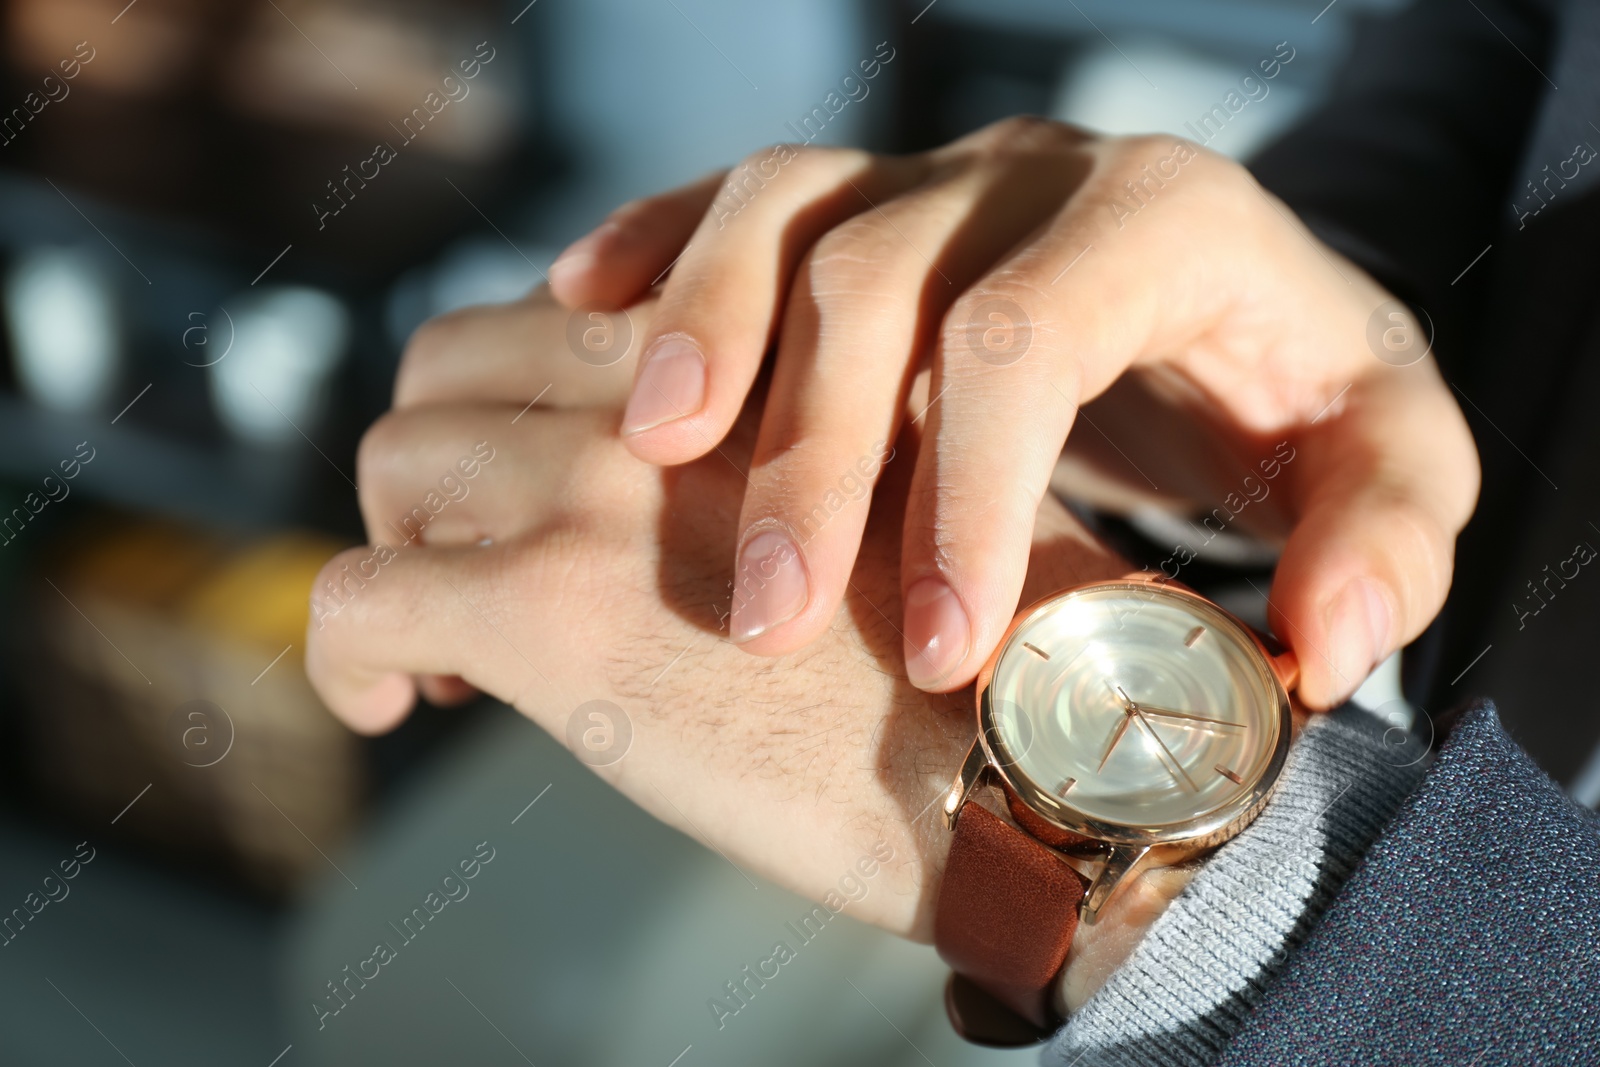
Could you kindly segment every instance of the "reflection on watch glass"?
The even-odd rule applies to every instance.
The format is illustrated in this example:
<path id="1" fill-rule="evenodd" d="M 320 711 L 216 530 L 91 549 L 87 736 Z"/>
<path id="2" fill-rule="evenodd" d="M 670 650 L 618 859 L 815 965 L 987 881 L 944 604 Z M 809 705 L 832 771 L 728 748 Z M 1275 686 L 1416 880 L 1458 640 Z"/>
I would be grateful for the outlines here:
<path id="1" fill-rule="evenodd" d="M 1235 622 L 1203 602 L 1157 588 L 1112 586 L 1068 593 L 1040 607 L 1013 632 L 998 657 L 988 693 L 1003 764 L 1084 816 L 1105 823 L 1154 828 L 1188 822 L 1241 797 L 1265 774 L 1278 740 L 1279 704 L 1268 664 Z"/>

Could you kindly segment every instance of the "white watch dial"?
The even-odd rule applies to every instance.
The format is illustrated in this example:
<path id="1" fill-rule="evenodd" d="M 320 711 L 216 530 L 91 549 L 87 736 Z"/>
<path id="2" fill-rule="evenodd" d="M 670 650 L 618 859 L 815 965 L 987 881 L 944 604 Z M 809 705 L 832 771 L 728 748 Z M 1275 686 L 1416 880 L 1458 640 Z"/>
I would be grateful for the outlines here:
<path id="1" fill-rule="evenodd" d="M 1000 750 L 997 757 L 1070 808 L 1097 822 L 1152 829 L 1189 822 L 1240 798 L 1264 775 L 1276 748 L 1280 726 L 1278 697 L 1268 663 L 1235 621 L 1202 601 L 1155 587 L 1108 585 L 1067 593 L 1038 608 L 1010 636 L 997 659 L 988 690 Z"/>

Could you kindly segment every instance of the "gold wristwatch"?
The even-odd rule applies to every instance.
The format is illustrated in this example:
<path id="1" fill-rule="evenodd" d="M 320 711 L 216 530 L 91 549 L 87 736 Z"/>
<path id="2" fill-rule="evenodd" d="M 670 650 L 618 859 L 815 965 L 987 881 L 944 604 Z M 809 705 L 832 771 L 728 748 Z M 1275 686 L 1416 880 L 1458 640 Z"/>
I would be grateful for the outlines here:
<path id="1" fill-rule="evenodd" d="M 954 970 L 946 1002 L 957 1030 L 982 1043 L 1012 1045 L 1042 1040 L 1060 1021 L 1055 988 L 1079 921 L 1091 923 L 1122 886 L 1149 866 L 1185 862 L 1235 836 L 1262 810 L 1283 768 L 1293 727 L 1289 694 L 1299 675 L 1293 653 L 1274 654 L 1256 632 L 1213 602 L 1162 575 L 1142 573 L 1062 590 L 1020 612 L 976 681 L 977 735 L 943 807 L 953 840 L 936 913 L 935 944 Z M 974 801 L 974 793 L 983 784 L 996 784 L 1005 803 L 998 813 Z"/>

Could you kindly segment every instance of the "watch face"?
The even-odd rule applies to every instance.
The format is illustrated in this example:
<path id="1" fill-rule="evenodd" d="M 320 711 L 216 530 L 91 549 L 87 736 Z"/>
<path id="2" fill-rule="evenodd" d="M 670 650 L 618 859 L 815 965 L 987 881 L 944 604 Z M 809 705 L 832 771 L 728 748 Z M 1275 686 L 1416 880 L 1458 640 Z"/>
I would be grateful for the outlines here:
<path id="1" fill-rule="evenodd" d="M 1036 793 L 1057 799 L 1062 807 L 1096 823 L 1153 831 L 1192 823 L 1213 812 L 1248 802 L 1274 763 L 1284 725 L 1280 693 L 1269 664 L 1239 623 L 1204 600 L 1141 583 L 1109 583 L 1063 594 L 1038 607 L 1012 631 L 997 657 L 987 690 L 990 744 L 1007 777 L 1027 779 Z"/>

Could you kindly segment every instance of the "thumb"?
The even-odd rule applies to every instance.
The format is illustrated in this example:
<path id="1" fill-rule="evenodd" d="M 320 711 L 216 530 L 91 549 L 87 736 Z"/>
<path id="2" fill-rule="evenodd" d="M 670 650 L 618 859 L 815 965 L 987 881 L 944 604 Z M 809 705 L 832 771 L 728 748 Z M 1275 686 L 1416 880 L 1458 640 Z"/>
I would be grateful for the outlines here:
<path id="1" fill-rule="evenodd" d="M 1273 629 L 1297 652 L 1301 670 L 1299 697 L 1309 708 L 1330 709 L 1350 696 L 1377 663 L 1421 633 L 1442 607 L 1452 579 L 1455 538 L 1471 513 L 1480 483 L 1477 455 L 1466 423 L 1431 359 L 1408 368 L 1386 367 L 1351 386 L 1338 409 L 1293 439 L 1298 454 L 1289 464 L 1295 523 L 1275 573 L 1271 603 Z"/>

